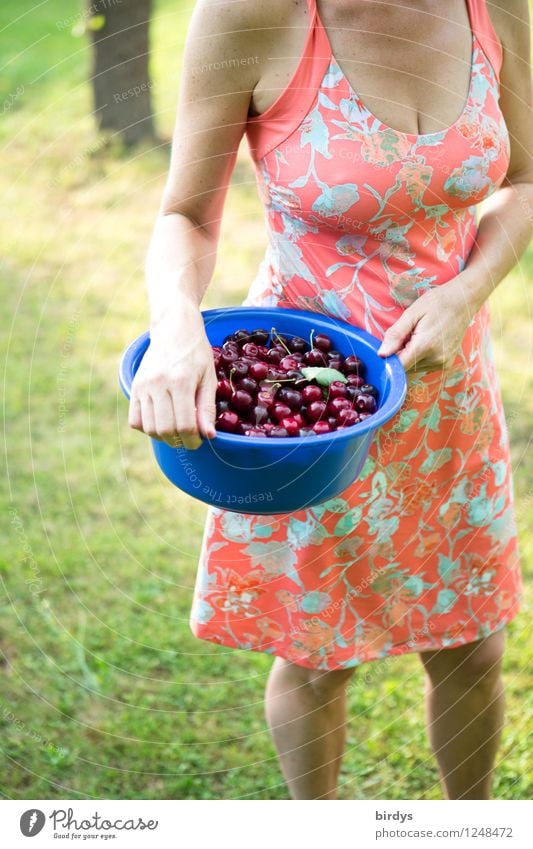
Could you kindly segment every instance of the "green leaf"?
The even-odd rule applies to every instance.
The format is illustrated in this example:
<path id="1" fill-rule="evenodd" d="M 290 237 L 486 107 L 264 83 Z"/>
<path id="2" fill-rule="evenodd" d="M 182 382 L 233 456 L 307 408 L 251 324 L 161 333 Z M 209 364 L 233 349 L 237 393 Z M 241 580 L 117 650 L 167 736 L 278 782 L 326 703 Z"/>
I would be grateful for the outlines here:
<path id="1" fill-rule="evenodd" d="M 361 507 L 355 507 L 343 515 L 336 524 L 334 531 L 334 536 L 343 536 L 352 532 L 358 525 L 361 519 L 362 511 Z"/>
<path id="2" fill-rule="evenodd" d="M 422 464 L 419 471 L 423 474 L 425 474 L 436 471 L 448 462 L 452 456 L 452 448 L 446 447 L 439 450 L 429 452 L 427 458 Z"/>
<path id="3" fill-rule="evenodd" d="M 337 369 L 324 367 L 306 367 L 301 369 L 303 375 L 309 380 L 315 380 L 320 386 L 329 386 L 334 381 L 339 381 L 347 384 L 347 378 L 339 371 Z"/>

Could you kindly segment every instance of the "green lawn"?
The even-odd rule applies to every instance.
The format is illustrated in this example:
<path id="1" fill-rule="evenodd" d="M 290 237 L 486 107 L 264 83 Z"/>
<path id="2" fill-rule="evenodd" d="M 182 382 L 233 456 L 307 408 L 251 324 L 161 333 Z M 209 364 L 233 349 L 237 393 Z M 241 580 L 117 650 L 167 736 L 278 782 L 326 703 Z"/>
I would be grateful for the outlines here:
<path id="1" fill-rule="evenodd" d="M 0 222 L 2 267 L 5 469 L 0 516 L 2 522 L 0 656 L 3 671 L 0 707 L 3 757 L 0 793 L 4 798 L 257 798 L 288 798 L 263 721 L 262 691 L 272 659 L 265 655 L 227 650 L 193 638 L 188 619 L 205 508 L 168 485 L 152 460 L 147 439 L 127 428 L 127 404 L 117 386 L 117 363 L 124 346 L 148 324 L 142 267 L 167 168 L 168 151 L 140 151 L 128 160 L 99 150 L 89 110 L 88 45 L 57 23 L 74 16 L 72 0 L 49 0 L 37 6 L 20 0 L 2 0 L 0 13 L 3 65 L 0 101 L 19 92 L 1 121 Z M 533 272 L 533 256 L 529 254 L 500 287 L 492 301 L 495 348 L 511 430 L 527 604 L 510 626 L 505 668 L 508 719 L 495 782 L 496 798 L 531 799 L 533 766 L 526 726 L 533 710 L 532 665 L 533 641 L 528 619 L 531 599 L 533 470 L 525 461 L 533 416 L 531 297 L 526 288 Z M 349 746 L 343 769 L 343 798 L 378 799 L 441 799 L 436 768 L 425 736 L 421 666 L 415 654 L 363 666 L 350 689 Z M 240 303 L 266 245 L 261 211 L 244 146 L 228 197 L 218 265 L 205 306 Z M 172 127 L 184 35 L 193 0 L 159 0 L 153 30 L 155 94 L 159 130 L 168 136 Z"/>

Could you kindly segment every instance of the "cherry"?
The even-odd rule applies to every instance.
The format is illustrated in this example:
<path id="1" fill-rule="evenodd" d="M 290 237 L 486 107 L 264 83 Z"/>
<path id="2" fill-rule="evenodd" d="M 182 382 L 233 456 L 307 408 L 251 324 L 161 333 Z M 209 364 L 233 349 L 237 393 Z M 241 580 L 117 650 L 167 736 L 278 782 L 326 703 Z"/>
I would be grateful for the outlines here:
<path id="1" fill-rule="evenodd" d="M 252 378 L 248 376 L 239 380 L 237 385 L 239 389 L 241 389 L 247 392 L 253 396 L 257 392 L 258 386 L 257 381 Z"/>
<path id="2" fill-rule="evenodd" d="M 306 365 L 311 366 L 326 366 L 326 356 L 320 349 L 314 348 L 304 354 L 304 361 Z"/>
<path id="3" fill-rule="evenodd" d="M 311 436 L 315 436 L 316 434 L 313 428 L 314 427 L 312 427 L 305 426 L 300 428 L 300 436 L 304 437 Z"/>
<path id="4" fill-rule="evenodd" d="M 318 349 L 326 353 L 332 349 L 332 342 L 328 336 L 324 334 L 320 333 L 313 336 L 312 343 L 313 341 L 313 347 Z"/>
<path id="5" fill-rule="evenodd" d="M 244 377 L 248 374 L 249 366 L 241 359 L 236 359 L 232 364 L 231 370 L 230 374 L 234 380 L 238 380 Z"/>
<path id="6" fill-rule="evenodd" d="M 304 353 L 308 350 L 308 344 L 302 337 L 295 336 L 288 340 L 287 346 L 291 352 Z"/>
<path id="7" fill-rule="evenodd" d="M 250 336 L 251 339 L 256 345 L 265 346 L 268 341 L 270 335 L 268 331 L 262 328 L 253 330 Z"/>
<path id="8" fill-rule="evenodd" d="M 347 385 L 340 381 L 332 381 L 328 388 L 329 392 L 328 397 L 331 399 L 337 397 L 347 397 Z"/>
<path id="9" fill-rule="evenodd" d="M 220 362 L 226 366 L 232 366 L 234 362 L 238 359 L 238 353 L 235 349 L 231 348 L 224 347 L 221 353 L 220 358 Z"/>
<path id="10" fill-rule="evenodd" d="M 351 403 L 347 398 L 336 397 L 329 401 L 327 408 L 327 413 L 336 418 L 337 418 L 341 410 L 351 408 Z"/>
<path id="11" fill-rule="evenodd" d="M 271 430 L 266 434 L 271 437 L 278 438 L 283 438 L 289 435 L 286 428 L 278 425 L 279 426 L 273 426 Z"/>
<path id="12" fill-rule="evenodd" d="M 351 356 L 346 357 L 343 364 L 343 370 L 346 375 L 351 374 L 363 375 L 365 368 L 363 363 L 360 358 L 354 355 L 349 355 Z"/>
<path id="13" fill-rule="evenodd" d="M 328 367 L 340 371 L 342 367 L 342 361 L 340 357 L 332 357 L 328 362 Z"/>
<path id="14" fill-rule="evenodd" d="M 298 390 L 291 388 L 281 387 L 276 394 L 276 400 L 284 404 L 285 404 L 293 410 L 300 409 L 302 396 Z"/>
<path id="15" fill-rule="evenodd" d="M 238 388 L 232 395 L 230 400 L 232 405 L 234 409 L 241 411 L 246 411 L 252 406 L 253 402 L 253 397 L 247 392 Z"/>
<path id="16" fill-rule="evenodd" d="M 258 360 L 249 365 L 249 374 L 254 380 L 259 381 L 263 380 L 267 377 L 268 373 L 268 367 L 267 363 Z"/>
<path id="17" fill-rule="evenodd" d="M 377 407 L 376 399 L 372 395 L 364 394 L 360 394 L 357 399 L 356 397 L 355 404 L 356 409 L 363 413 L 367 413 L 371 414 L 376 411 Z"/>
<path id="18" fill-rule="evenodd" d="M 250 334 L 247 330 L 243 329 L 236 330 L 233 335 L 233 338 L 236 342 L 241 343 L 247 342 L 250 338 Z"/>
<path id="19" fill-rule="evenodd" d="M 315 434 L 320 435 L 325 434 L 331 432 L 331 428 L 330 424 L 326 421 L 317 421 L 313 426 L 313 430 Z"/>
<path id="20" fill-rule="evenodd" d="M 273 390 L 260 390 L 257 396 L 257 400 L 259 404 L 267 408 L 274 404 L 274 396 L 275 394 Z"/>
<path id="21" fill-rule="evenodd" d="M 289 416 L 281 420 L 281 426 L 285 428 L 289 436 L 298 436 L 300 427 L 298 423 L 294 417 Z"/>
<path id="22" fill-rule="evenodd" d="M 250 357 L 254 359 L 258 357 L 258 349 L 257 345 L 253 342 L 246 342 L 242 347 L 242 352 L 245 356 Z"/>
<path id="23" fill-rule="evenodd" d="M 257 427 L 253 427 L 245 430 L 244 435 L 252 437 L 262 437 L 266 436 L 266 432 L 262 429 Z"/>
<path id="24" fill-rule="evenodd" d="M 297 370 L 298 366 L 298 360 L 291 356 L 285 356 L 279 363 L 280 368 L 285 372 L 292 370 Z"/>
<path id="25" fill-rule="evenodd" d="M 229 401 L 225 400 L 221 400 L 216 402 L 216 412 L 218 416 L 221 412 L 225 412 L 229 410 Z"/>
<path id="26" fill-rule="evenodd" d="M 372 414 L 370 413 L 361 412 L 360 414 L 359 412 L 359 417 L 360 421 L 361 421 L 370 417 L 371 417 Z"/>
<path id="27" fill-rule="evenodd" d="M 371 395 L 377 400 L 379 396 L 378 391 L 376 387 L 370 384 L 364 384 L 360 387 L 362 393 L 365 394 Z"/>
<path id="28" fill-rule="evenodd" d="M 268 419 L 268 408 L 260 404 L 258 404 L 253 407 L 252 411 L 252 418 L 256 425 L 264 424 Z"/>
<path id="29" fill-rule="evenodd" d="M 317 402 L 313 402 L 306 407 L 306 416 L 307 420 L 311 422 L 315 422 L 324 416 L 326 411 L 326 405 L 323 401 Z"/>
<path id="30" fill-rule="evenodd" d="M 356 374 L 347 374 L 347 378 L 348 384 L 355 386 L 359 388 L 364 385 L 364 379 L 360 376 Z"/>
<path id="31" fill-rule="evenodd" d="M 350 408 L 344 408 L 339 411 L 338 416 L 338 423 L 339 421 L 338 429 L 340 429 L 340 426 L 352 426 L 359 421 L 359 417 L 358 413 L 354 410 Z"/>
<path id="32" fill-rule="evenodd" d="M 280 363 L 283 356 L 282 352 L 275 348 L 271 348 L 268 352 L 267 359 L 269 363 L 278 364 Z"/>
<path id="33" fill-rule="evenodd" d="M 240 423 L 239 416 L 234 412 L 229 410 L 221 413 L 216 419 L 215 428 L 219 430 L 232 433 L 238 429 Z"/>
<path id="34" fill-rule="evenodd" d="M 279 422 L 284 418 L 291 416 L 292 411 L 291 411 L 290 407 L 283 403 L 276 402 L 271 409 L 271 414 L 274 419 Z"/>
<path id="35" fill-rule="evenodd" d="M 327 421 L 329 424 L 332 431 L 336 430 L 337 428 L 337 420 L 335 416 L 331 416 L 329 417 L 328 417 Z"/>
<path id="36" fill-rule="evenodd" d="M 269 349 L 263 345 L 258 345 L 258 358 L 261 360 L 266 360 L 268 357 L 268 353 L 270 349 Z"/>
<path id="37" fill-rule="evenodd" d="M 286 380 L 286 373 L 280 369 L 273 366 L 270 366 L 268 372 L 267 379 L 273 381 Z"/>
<path id="38" fill-rule="evenodd" d="M 233 390 L 229 380 L 225 378 L 218 381 L 216 391 L 216 400 L 229 400 L 232 394 Z"/>
<path id="39" fill-rule="evenodd" d="M 350 401 L 354 402 L 357 397 L 361 394 L 361 390 L 357 387 L 349 384 L 346 388 L 346 396 Z"/>
<path id="40" fill-rule="evenodd" d="M 307 382 L 302 372 L 296 369 L 292 369 L 286 372 L 286 377 L 302 383 L 302 385 Z"/>
<path id="41" fill-rule="evenodd" d="M 310 404 L 314 402 L 322 402 L 322 392 L 321 387 L 311 384 L 302 389 L 301 394 L 302 402 L 305 404 Z"/>
<path id="42" fill-rule="evenodd" d="M 298 423 L 298 425 L 300 428 L 305 426 L 305 421 L 301 413 L 300 412 L 296 412 L 292 414 L 292 418 Z"/>

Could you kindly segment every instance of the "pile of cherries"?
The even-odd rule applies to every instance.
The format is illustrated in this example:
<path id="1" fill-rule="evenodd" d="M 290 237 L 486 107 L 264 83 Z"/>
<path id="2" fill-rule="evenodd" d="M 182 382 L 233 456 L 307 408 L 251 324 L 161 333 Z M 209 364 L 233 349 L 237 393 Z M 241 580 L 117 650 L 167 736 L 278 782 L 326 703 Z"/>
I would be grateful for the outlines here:
<path id="1" fill-rule="evenodd" d="M 355 355 L 346 356 L 334 349 L 331 339 L 325 334 L 312 332 L 309 343 L 301 337 L 280 335 L 276 331 L 239 329 L 225 338 L 222 346 L 211 346 L 218 380 L 216 394 L 216 430 L 251 437 L 297 437 L 318 436 L 353 426 L 375 413 L 378 408 L 378 390 L 365 381 L 365 364 Z"/>

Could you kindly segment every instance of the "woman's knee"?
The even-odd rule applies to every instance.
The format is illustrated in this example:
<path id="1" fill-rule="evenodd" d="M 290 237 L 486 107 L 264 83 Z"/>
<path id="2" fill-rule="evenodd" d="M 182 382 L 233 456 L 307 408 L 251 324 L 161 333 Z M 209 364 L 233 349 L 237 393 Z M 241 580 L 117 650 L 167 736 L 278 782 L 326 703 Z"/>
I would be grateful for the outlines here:
<path id="1" fill-rule="evenodd" d="M 326 703 L 342 693 L 348 683 L 355 673 L 355 667 L 344 669 L 329 670 L 325 671 L 308 668 L 283 660 L 282 665 L 284 674 L 291 681 L 294 688 L 301 688 L 301 693 L 310 696 L 315 700 Z"/>
<path id="2" fill-rule="evenodd" d="M 488 637 L 462 646 L 427 652 L 419 653 L 427 673 L 434 684 L 439 683 L 449 687 L 459 686 L 468 688 L 477 685 L 493 686 L 500 678 L 505 644 L 505 637 L 504 628 Z"/>

